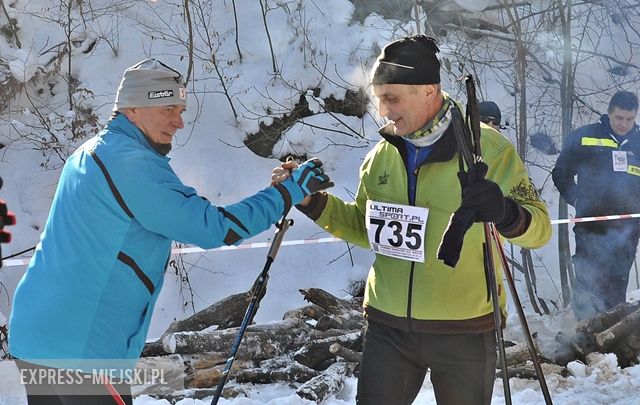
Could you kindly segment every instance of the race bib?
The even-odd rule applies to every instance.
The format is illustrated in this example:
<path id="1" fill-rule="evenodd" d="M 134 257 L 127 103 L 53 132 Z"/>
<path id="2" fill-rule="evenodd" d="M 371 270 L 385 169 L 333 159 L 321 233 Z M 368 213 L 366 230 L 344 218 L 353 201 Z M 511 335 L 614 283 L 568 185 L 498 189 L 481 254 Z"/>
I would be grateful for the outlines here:
<path id="1" fill-rule="evenodd" d="M 625 151 L 612 151 L 613 169 L 616 172 L 627 172 L 627 168 L 628 164 L 627 159 L 627 152 Z"/>
<path id="2" fill-rule="evenodd" d="M 383 255 L 416 262 L 424 262 L 424 238 L 429 209 L 422 207 L 409 206 L 368 200 L 366 212 L 367 230 L 370 244 L 374 252 Z"/>

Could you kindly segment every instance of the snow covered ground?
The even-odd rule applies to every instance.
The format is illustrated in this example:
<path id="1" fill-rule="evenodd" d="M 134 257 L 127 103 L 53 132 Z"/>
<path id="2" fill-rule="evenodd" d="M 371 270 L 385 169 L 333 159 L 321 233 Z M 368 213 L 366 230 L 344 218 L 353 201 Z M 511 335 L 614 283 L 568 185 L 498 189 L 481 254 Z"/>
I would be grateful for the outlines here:
<path id="1" fill-rule="evenodd" d="M 554 404 L 563 405 L 640 405 L 640 397 L 637 392 L 640 387 L 640 366 L 619 369 L 614 354 L 596 354 L 588 366 L 576 362 L 569 364 L 572 375 L 566 378 L 555 375 L 547 376 L 546 381 Z M 247 389 L 249 398 L 220 399 L 219 405 L 298 405 L 313 404 L 314 402 L 302 399 L 296 395 L 295 388 L 285 384 L 271 384 L 269 385 L 256 385 Z M 9 362 L 0 362 L 0 405 L 26 405 L 23 389 L 19 382 L 18 370 Z M 545 405 L 538 381 L 533 380 L 511 379 L 510 385 L 513 404 Z M 325 399 L 323 405 L 339 405 L 354 404 L 357 382 L 356 377 L 351 377 L 346 380 L 344 388 L 340 393 Z M 431 385 L 427 378 L 419 395 L 414 404 L 419 405 L 436 405 Z M 495 381 L 492 405 L 500 405 L 505 404 L 502 379 Z M 157 405 L 170 404 L 165 400 L 158 400 L 142 395 L 134 400 L 134 405 Z M 186 399 L 179 401 L 177 405 L 209 405 L 211 398 L 200 400 Z"/>

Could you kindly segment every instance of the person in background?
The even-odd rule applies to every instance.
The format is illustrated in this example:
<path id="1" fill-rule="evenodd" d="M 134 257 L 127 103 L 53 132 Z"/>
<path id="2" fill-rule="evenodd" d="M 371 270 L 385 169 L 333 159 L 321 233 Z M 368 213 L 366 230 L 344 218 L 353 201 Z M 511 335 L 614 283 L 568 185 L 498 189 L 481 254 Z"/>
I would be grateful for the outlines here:
<path id="1" fill-rule="evenodd" d="M 49 215 L 33 257 L 15 292 L 9 324 L 9 349 L 28 382 L 26 386 L 29 404 L 97 404 L 132 403 L 128 381 L 92 385 L 76 374 L 66 375 L 59 372 L 64 369 L 96 372 L 134 366 L 144 346 L 155 303 L 160 293 L 173 241 L 194 244 L 205 249 L 236 244 L 267 229 L 307 196 L 332 185 L 318 160 L 310 160 L 291 172 L 290 178 L 275 186 L 271 186 L 237 203 L 223 207 L 214 205 L 180 180 L 170 166 L 168 155 L 174 134 L 184 126 L 182 115 L 186 108 L 187 96 L 182 74 L 155 59 L 146 59 L 126 69 L 116 94 L 114 114 L 101 132 L 78 148 L 67 160 L 62 171 Z M 55 378 L 32 381 L 30 375 L 44 375 Z M 237 175 L 240 182 L 244 175 L 240 166 Z"/>
<path id="2" fill-rule="evenodd" d="M 618 91 L 611 97 L 607 113 L 601 116 L 598 122 L 578 128 L 567 135 L 552 173 L 553 182 L 566 202 L 575 207 L 575 216 L 580 217 L 636 213 L 640 212 L 640 131 L 635 122 L 638 108 L 638 98 L 634 93 L 627 91 Z M 621 220 L 576 223 L 574 227 L 575 247 L 573 262 L 575 269 L 575 282 L 572 305 L 576 320 L 586 320 L 626 300 L 626 292 L 631 265 L 635 259 L 640 232 L 640 219 L 625 219 Z"/>
<path id="3" fill-rule="evenodd" d="M 490 126 L 500 132 L 501 126 L 501 112 L 498 106 L 495 102 L 491 101 L 481 101 L 478 105 L 480 117 L 480 121 Z"/>
<path id="4" fill-rule="evenodd" d="M 379 130 L 381 139 L 367 155 L 360 169 L 360 180 L 354 202 L 348 202 L 323 191 L 307 198 L 297 207 L 329 233 L 375 252 L 375 261 L 368 275 L 363 306 L 367 323 L 357 391 L 357 403 L 361 405 L 380 405 L 411 404 L 419 393 L 428 369 L 438 405 L 485 405 L 490 403 L 494 382 L 496 358 L 495 326 L 483 259 L 484 225 L 476 223 L 467 231 L 460 259 L 453 269 L 437 259 L 437 250 L 453 212 L 461 206 L 473 211 L 475 222 L 494 222 L 501 236 L 522 247 L 535 248 L 544 245 L 551 236 L 550 220 L 545 206 L 530 183 L 525 167 L 510 142 L 503 136 L 487 126 L 482 126 L 482 151 L 489 170 L 487 176 L 462 190 L 457 175 L 459 168 L 458 151 L 453 121 L 462 119 L 459 106 L 441 88 L 438 48 L 433 38 L 419 35 L 400 39 L 385 46 L 372 69 L 373 92 L 377 100 L 379 113 L 391 122 Z M 281 181 L 296 164 L 286 163 L 272 172 L 272 182 Z M 499 299 L 504 317 L 506 299 L 498 266 Z"/>

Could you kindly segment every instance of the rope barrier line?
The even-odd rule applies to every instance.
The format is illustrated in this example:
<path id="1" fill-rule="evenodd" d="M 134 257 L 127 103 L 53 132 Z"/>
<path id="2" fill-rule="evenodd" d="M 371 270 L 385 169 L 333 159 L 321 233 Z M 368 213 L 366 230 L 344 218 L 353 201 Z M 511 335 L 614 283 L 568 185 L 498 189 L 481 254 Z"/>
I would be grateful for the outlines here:
<path id="1" fill-rule="evenodd" d="M 640 218 L 640 213 L 636 213 L 634 214 L 627 214 L 613 215 L 599 216 L 576 218 L 572 218 L 555 220 L 551 220 L 551 225 L 573 223 L 590 222 L 603 221 L 623 219 Z"/>
<path id="2" fill-rule="evenodd" d="M 175 248 L 170 252 L 173 254 L 182 254 L 201 253 L 219 251 L 238 250 L 260 248 L 267 248 L 271 246 L 271 241 L 267 242 L 262 242 L 246 243 L 235 246 L 224 246 L 212 249 L 204 249 L 197 247 Z M 301 240 L 283 241 L 280 246 L 288 246 L 323 243 L 337 242 L 342 241 L 342 239 L 331 237 L 323 238 Z M 30 262 L 30 258 L 25 258 L 23 259 L 9 259 L 3 260 L 3 267 L 26 265 Z"/>
<path id="3" fill-rule="evenodd" d="M 212 249 L 204 249 L 197 247 L 180 248 L 172 249 L 172 254 L 178 254 L 201 253 L 212 251 L 220 251 L 244 249 L 263 248 L 270 247 L 271 242 L 258 242 L 254 243 L 246 243 L 235 246 L 224 246 Z M 280 246 L 288 246 L 308 244 L 319 243 L 326 243 L 342 241 L 342 239 L 331 237 L 312 239 L 301 240 L 283 241 Z"/>
<path id="4" fill-rule="evenodd" d="M 204 249 L 197 247 L 176 248 L 172 250 L 172 254 L 182 254 L 201 253 L 219 251 L 238 250 L 260 248 L 266 248 L 270 246 L 272 242 L 255 242 L 251 243 L 245 243 L 235 246 L 224 246 L 212 249 Z M 550 220 L 552 225 L 575 223 L 604 221 L 636 218 L 640 218 L 640 213 L 628 214 L 598 216 Z M 334 237 L 327 237 L 325 238 L 307 239 L 301 240 L 283 241 L 280 246 L 291 246 L 308 244 L 329 243 L 344 241 L 342 239 Z M 17 266 L 29 264 L 30 258 L 22 259 L 9 259 L 3 261 L 3 266 Z"/>

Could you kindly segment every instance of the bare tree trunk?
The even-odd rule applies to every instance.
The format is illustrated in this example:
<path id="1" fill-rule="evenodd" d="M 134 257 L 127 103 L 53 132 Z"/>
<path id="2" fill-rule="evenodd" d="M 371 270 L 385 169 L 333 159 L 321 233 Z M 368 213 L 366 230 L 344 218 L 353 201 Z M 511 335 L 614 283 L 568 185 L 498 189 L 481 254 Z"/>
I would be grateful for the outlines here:
<path id="1" fill-rule="evenodd" d="M 193 36 L 193 25 L 190 10 L 189 0 L 184 0 L 185 17 L 188 30 L 188 67 L 185 79 L 185 85 L 188 84 L 189 79 L 191 75 L 193 68 L 193 45 L 194 41 Z"/>
<path id="2" fill-rule="evenodd" d="M 17 32 L 18 31 L 15 25 L 15 19 L 11 19 L 6 9 L 4 2 L 4 0 L 0 0 L 0 6 L 1 6 L 5 16 L 7 18 L 11 31 L 12 34 L 15 40 L 17 48 L 21 50 L 21 43 L 18 37 Z"/>
<path id="3" fill-rule="evenodd" d="M 239 45 L 239 39 L 238 41 L 239 33 L 239 29 L 237 13 L 236 5 L 235 0 L 232 0 L 233 11 L 234 15 L 235 31 L 235 42 L 236 48 L 238 52 L 239 58 L 239 62 L 242 63 L 243 56 Z"/>
<path id="4" fill-rule="evenodd" d="M 562 135 L 563 139 L 571 131 L 573 111 L 574 89 L 574 68 L 572 56 L 571 21 L 571 0 L 567 1 L 566 9 L 561 0 L 557 1 L 563 36 L 563 59 L 560 90 L 561 102 Z M 574 282 L 573 270 L 571 262 L 571 257 L 568 226 L 562 223 L 559 227 L 558 246 L 560 275 L 563 303 L 564 308 L 568 307 L 571 301 L 571 293 Z M 561 198 L 558 211 L 559 218 L 568 218 L 568 210 L 567 203 Z"/>
<path id="5" fill-rule="evenodd" d="M 69 111 L 73 111 L 73 91 L 72 68 L 71 63 L 72 57 L 72 47 L 71 34 L 72 26 L 73 22 L 71 16 L 72 4 L 72 0 L 68 0 L 66 5 L 67 9 L 67 20 L 64 28 L 65 30 L 67 53 L 68 51 L 67 82 L 67 87 L 69 107 Z"/>
<path id="6" fill-rule="evenodd" d="M 272 41 L 268 25 L 267 18 L 267 6 L 263 0 L 259 0 L 262 12 L 263 22 L 267 37 L 271 54 L 272 60 L 272 67 L 274 75 L 278 73 L 275 53 L 274 53 Z"/>

